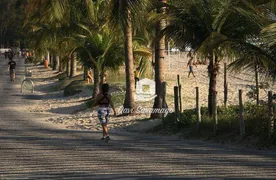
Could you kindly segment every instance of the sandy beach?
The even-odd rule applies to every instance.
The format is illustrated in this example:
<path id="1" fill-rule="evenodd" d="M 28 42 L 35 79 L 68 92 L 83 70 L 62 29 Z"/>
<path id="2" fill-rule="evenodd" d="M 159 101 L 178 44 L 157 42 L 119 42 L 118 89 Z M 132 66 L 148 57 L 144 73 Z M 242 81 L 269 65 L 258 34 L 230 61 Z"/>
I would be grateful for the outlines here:
<path id="1" fill-rule="evenodd" d="M 26 107 L 29 112 L 36 113 L 42 113 L 47 114 L 49 118 L 46 118 L 45 121 L 63 125 L 67 128 L 80 130 L 80 129 L 97 131 L 101 131 L 101 127 L 98 120 L 97 115 L 96 108 L 88 109 L 84 101 L 91 97 L 91 89 L 84 88 L 81 92 L 73 96 L 64 97 L 63 90 L 59 91 L 50 92 L 47 90 L 54 88 L 58 83 L 58 79 L 52 78 L 58 75 L 58 72 L 47 69 L 40 65 L 28 68 L 32 71 L 32 75 L 31 79 L 35 81 L 35 94 L 39 95 L 41 99 L 38 105 L 36 104 Z M 195 108 L 195 87 L 199 87 L 200 95 L 200 102 L 201 106 L 207 106 L 208 96 L 208 85 L 209 81 L 207 71 L 207 65 L 199 65 L 194 68 L 195 78 L 191 76 L 188 79 L 188 70 L 184 62 L 181 67 L 176 69 L 171 73 L 166 73 L 167 91 L 167 101 L 169 108 L 174 109 L 173 94 L 173 86 L 177 85 L 176 78 L 176 74 L 179 74 L 181 78 L 182 90 L 182 98 L 183 110 L 188 109 Z M 132 116 L 120 117 L 115 117 L 111 115 L 109 125 L 110 131 L 119 131 L 144 132 L 160 123 L 160 120 L 148 120 L 151 114 L 137 114 Z M 238 104 L 238 90 L 243 89 L 244 102 L 252 101 L 245 95 L 255 83 L 253 73 L 245 72 L 238 73 L 228 73 L 228 104 Z M 223 74 L 219 73 L 217 83 L 218 105 L 222 105 L 224 96 L 223 89 Z M 275 90 L 275 86 L 272 86 L 266 90 L 260 90 L 260 98 L 265 101 L 267 100 L 267 90 L 271 90 Z M 141 106 L 145 108 L 151 108 L 153 104 L 153 100 L 148 102 L 137 103 L 137 106 Z M 119 88 L 112 88 L 115 89 L 112 93 L 119 93 L 123 94 Z M 116 105 L 118 110 L 123 106 L 121 105 Z M 176 65 L 170 67 L 178 66 Z"/>

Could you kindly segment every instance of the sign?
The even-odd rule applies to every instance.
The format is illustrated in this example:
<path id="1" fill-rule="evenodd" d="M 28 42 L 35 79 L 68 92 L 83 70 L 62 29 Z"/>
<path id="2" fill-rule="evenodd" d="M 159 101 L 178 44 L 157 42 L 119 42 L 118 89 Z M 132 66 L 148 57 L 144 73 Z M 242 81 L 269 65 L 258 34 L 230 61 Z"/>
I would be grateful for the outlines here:
<path id="1" fill-rule="evenodd" d="M 155 98 L 156 97 L 155 92 L 155 81 L 154 81 L 146 78 L 144 79 L 143 79 L 137 82 L 136 87 L 136 94 L 135 101 L 149 101 Z"/>

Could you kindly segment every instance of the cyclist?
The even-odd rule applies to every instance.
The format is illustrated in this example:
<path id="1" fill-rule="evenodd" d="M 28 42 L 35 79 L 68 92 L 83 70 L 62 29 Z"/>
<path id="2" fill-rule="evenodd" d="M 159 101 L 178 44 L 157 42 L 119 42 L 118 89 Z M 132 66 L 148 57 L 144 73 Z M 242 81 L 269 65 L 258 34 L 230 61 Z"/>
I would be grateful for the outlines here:
<path id="1" fill-rule="evenodd" d="M 10 61 L 9 61 L 8 65 L 8 69 L 10 73 L 10 77 L 11 81 L 15 81 L 15 71 L 16 63 L 13 59 L 13 56 L 9 56 Z"/>

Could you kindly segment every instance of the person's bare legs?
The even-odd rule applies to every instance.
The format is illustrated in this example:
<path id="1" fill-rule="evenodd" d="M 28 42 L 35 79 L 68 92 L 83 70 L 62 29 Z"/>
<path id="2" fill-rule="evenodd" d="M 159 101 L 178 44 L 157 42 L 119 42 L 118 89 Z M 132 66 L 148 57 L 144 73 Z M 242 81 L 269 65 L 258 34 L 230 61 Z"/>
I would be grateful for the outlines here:
<path id="1" fill-rule="evenodd" d="M 16 73 L 12 72 L 11 71 L 10 76 L 11 81 L 15 81 L 15 74 Z"/>
<path id="2" fill-rule="evenodd" d="M 103 133 L 103 137 L 106 137 L 108 134 L 107 124 L 102 124 Z"/>

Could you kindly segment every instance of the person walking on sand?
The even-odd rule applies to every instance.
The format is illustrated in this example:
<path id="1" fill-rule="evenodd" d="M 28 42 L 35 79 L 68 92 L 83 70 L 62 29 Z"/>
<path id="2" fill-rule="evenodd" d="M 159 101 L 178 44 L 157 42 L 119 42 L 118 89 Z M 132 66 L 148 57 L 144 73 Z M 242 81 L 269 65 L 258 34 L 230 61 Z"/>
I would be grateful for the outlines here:
<path id="1" fill-rule="evenodd" d="M 98 105 L 99 106 L 97 112 L 98 110 L 98 117 L 102 127 L 103 131 L 103 136 L 101 139 L 101 140 L 105 140 L 106 142 L 111 139 L 110 138 L 108 134 L 108 130 L 107 126 L 109 119 L 110 107 L 110 105 L 113 110 L 115 117 L 116 115 L 116 110 L 113 103 L 111 99 L 111 95 L 109 93 L 109 85 L 107 84 L 102 84 L 101 89 L 101 93 L 97 95 L 96 99 L 92 106 L 93 107 Z"/>
<path id="2" fill-rule="evenodd" d="M 134 73 L 135 75 L 135 89 L 136 87 L 137 82 L 140 80 L 140 67 L 137 67 Z"/>
<path id="3" fill-rule="evenodd" d="M 93 83 L 92 71 L 91 68 L 87 71 L 87 84 Z"/>
<path id="4" fill-rule="evenodd" d="M 195 78 L 195 76 L 193 70 L 193 56 L 191 52 L 191 50 L 187 55 L 188 60 L 187 67 L 189 67 L 188 79 L 190 75 L 192 73 Z M 196 64 L 195 66 L 197 67 Z"/>

